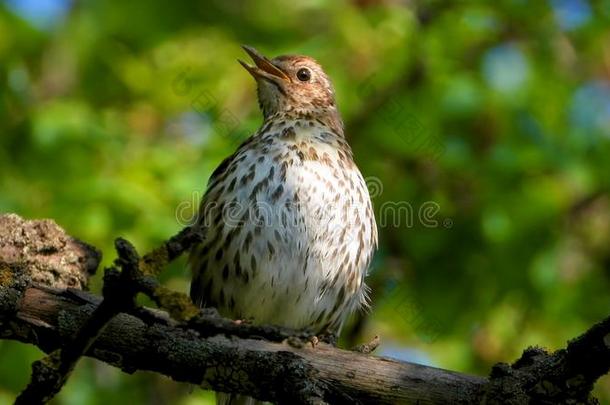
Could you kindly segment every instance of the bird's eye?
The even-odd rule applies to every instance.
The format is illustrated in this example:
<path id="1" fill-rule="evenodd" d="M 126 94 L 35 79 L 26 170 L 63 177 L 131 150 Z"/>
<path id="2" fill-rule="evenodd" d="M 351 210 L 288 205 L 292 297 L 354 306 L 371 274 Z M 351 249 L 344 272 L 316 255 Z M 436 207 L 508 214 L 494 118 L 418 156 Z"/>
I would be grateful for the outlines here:
<path id="1" fill-rule="evenodd" d="M 305 68 L 300 68 L 302 69 L 299 69 L 296 75 L 299 80 L 303 82 L 306 82 L 310 80 L 311 78 L 311 72 L 309 69 Z"/>

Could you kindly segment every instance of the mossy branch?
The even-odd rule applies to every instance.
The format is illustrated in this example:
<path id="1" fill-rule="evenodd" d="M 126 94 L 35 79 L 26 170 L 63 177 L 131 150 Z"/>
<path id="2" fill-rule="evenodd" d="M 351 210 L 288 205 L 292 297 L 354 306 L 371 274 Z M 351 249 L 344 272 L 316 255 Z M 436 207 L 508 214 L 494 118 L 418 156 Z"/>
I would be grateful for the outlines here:
<path id="1" fill-rule="evenodd" d="M 34 364 L 31 384 L 18 399 L 18 403 L 43 403 L 63 386 L 81 355 L 91 356 L 127 371 L 149 370 L 218 391 L 238 393 L 273 402 L 306 404 L 311 403 L 416 403 L 420 404 L 453 403 L 515 404 L 530 403 L 551 404 L 598 403 L 591 395 L 593 383 L 610 369 L 610 317 L 604 320 L 567 344 L 566 348 L 550 354 L 539 348 L 526 349 L 521 358 L 511 365 L 500 363 L 493 367 L 489 378 L 480 377 L 367 355 L 379 344 L 377 339 L 350 352 L 321 343 L 314 347 L 307 343 L 312 337 L 311 333 L 272 326 L 241 324 L 221 317 L 212 310 L 197 310 L 185 295 L 169 291 L 158 284 L 156 278 L 166 265 L 200 239 L 188 228 L 141 259 L 131 244 L 123 239 L 116 240 L 117 260 L 105 273 L 103 299 L 83 291 L 88 277 L 97 266 L 100 256 L 97 250 L 68 236 L 51 221 L 25 221 L 14 215 L 0 216 L 0 338 L 13 339 L 35 344 L 50 354 Z M 172 314 L 135 306 L 134 296 L 144 292 Z"/>

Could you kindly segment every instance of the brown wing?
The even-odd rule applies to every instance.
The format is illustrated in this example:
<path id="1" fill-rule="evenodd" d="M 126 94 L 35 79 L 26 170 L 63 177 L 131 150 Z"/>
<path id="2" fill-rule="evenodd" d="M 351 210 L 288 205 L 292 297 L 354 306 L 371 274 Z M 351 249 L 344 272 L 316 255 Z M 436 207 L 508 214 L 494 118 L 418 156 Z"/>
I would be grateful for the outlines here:
<path id="1" fill-rule="evenodd" d="M 240 152 L 254 141 L 255 136 L 251 136 L 242 143 L 232 155 L 224 159 L 220 164 L 213 172 L 209 178 L 206 192 L 203 197 L 199 207 L 199 213 L 197 217 L 197 225 L 203 227 L 205 224 L 206 205 L 212 200 L 216 200 L 221 197 L 222 193 L 214 193 L 214 190 L 221 186 L 228 173 L 234 170 L 240 159 Z M 190 296 L 194 303 L 201 307 L 209 306 L 214 304 L 205 300 L 206 293 L 202 278 L 204 267 L 199 259 L 205 246 L 205 240 L 200 245 L 193 247 L 190 253 L 189 260 L 189 267 L 191 268 L 192 276 L 190 288 Z"/>

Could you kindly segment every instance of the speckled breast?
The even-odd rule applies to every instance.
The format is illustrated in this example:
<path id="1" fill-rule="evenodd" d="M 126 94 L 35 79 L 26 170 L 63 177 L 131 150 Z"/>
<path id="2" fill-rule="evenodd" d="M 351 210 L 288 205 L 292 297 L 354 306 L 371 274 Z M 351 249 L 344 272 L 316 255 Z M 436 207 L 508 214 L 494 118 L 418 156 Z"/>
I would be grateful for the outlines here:
<path id="1" fill-rule="evenodd" d="M 336 331 L 350 312 L 366 302 L 365 274 L 377 242 L 377 234 L 373 212 L 366 184 L 352 159 L 351 150 L 344 139 L 321 124 L 310 120 L 270 122 L 238 149 L 234 155 L 225 160 L 212 176 L 200 210 L 199 223 L 205 230 L 205 241 L 191 253 L 191 267 L 194 273 L 191 295 L 200 305 L 214 306 L 225 316 L 298 328 L 311 326 L 321 331 Z"/>

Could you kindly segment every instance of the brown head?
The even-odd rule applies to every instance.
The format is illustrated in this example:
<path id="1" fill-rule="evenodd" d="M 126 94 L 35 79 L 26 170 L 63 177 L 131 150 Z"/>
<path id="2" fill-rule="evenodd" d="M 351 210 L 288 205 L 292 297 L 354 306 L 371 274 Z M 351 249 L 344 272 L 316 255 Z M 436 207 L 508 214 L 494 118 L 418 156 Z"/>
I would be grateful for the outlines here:
<path id="1" fill-rule="evenodd" d="M 257 81 L 259 103 L 265 119 L 270 117 L 277 113 L 284 113 L 308 116 L 319 119 L 342 133 L 342 124 L 337 110 L 332 83 L 317 61 L 307 56 L 293 55 L 279 56 L 270 60 L 251 47 L 243 45 L 243 49 L 251 56 L 255 66 L 239 61 Z"/>

